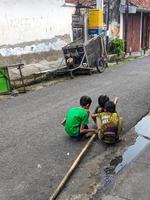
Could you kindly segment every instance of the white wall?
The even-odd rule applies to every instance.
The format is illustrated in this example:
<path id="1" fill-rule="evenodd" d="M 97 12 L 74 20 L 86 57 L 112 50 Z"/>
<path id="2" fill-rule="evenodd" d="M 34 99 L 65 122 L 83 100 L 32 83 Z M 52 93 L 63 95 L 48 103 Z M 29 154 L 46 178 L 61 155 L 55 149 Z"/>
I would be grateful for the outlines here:
<path id="1" fill-rule="evenodd" d="M 64 0 L 0 0 L 0 45 L 18 44 L 19 43 L 32 41 L 46 39 L 50 39 L 57 35 L 71 34 L 71 15 L 74 11 L 74 8 L 68 7 L 62 7 Z"/>

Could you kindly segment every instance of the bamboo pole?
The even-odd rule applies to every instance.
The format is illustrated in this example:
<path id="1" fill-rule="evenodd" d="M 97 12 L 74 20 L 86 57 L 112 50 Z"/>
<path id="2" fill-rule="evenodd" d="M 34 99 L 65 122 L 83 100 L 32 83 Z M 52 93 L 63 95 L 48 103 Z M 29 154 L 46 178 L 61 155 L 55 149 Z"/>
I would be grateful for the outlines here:
<path id="1" fill-rule="evenodd" d="M 89 140 L 80 153 L 70 168 L 60 183 L 57 188 L 54 192 L 49 198 L 49 200 L 53 200 L 56 199 L 56 198 L 60 192 L 70 176 L 72 174 L 76 167 L 79 163 L 82 157 L 89 147 L 95 138 L 96 136 L 96 134 L 93 134 Z"/>
<path id="2" fill-rule="evenodd" d="M 118 101 L 118 97 L 115 97 L 114 101 L 113 101 L 115 105 L 116 105 Z"/>

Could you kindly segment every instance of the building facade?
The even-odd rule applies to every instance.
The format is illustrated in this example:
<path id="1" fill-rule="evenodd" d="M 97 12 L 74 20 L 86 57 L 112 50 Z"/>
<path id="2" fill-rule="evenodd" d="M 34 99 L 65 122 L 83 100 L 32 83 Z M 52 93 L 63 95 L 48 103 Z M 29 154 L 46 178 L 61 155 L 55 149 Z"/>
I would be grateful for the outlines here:
<path id="1" fill-rule="evenodd" d="M 71 16 L 74 11 L 74 7 L 65 7 L 63 6 L 65 2 L 64 0 L 26 0 L 1 0 L 0 3 L 0 46 L 5 45 L 12 45 L 20 43 L 48 39 L 54 38 L 55 36 L 60 35 L 71 34 Z"/>
<path id="2" fill-rule="evenodd" d="M 128 13 L 120 13 L 121 18 L 120 25 L 120 37 L 124 39 L 125 38 L 127 38 L 127 51 L 130 52 L 138 52 L 142 50 L 146 50 L 150 48 L 150 1 L 148 0 L 129 0 L 128 11 Z M 130 9 L 130 7 L 134 8 L 134 11 Z M 127 25 L 127 33 L 126 32 L 125 30 Z M 126 34 L 128 35 L 126 37 L 125 34 Z M 127 23 L 126 21 L 127 19 Z"/>
<path id="3" fill-rule="evenodd" d="M 48 40 L 55 38 L 55 36 L 61 36 L 66 35 L 72 36 L 72 15 L 75 10 L 74 4 L 78 3 L 78 0 L 42 0 L 0 0 L 0 46 L 13 45 L 29 42 Z M 128 28 L 127 39 L 128 51 L 139 51 L 142 49 L 146 49 L 150 48 L 150 0 L 129 0 L 129 4 L 136 7 L 136 13 L 133 14 L 131 13 L 128 14 Z M 125 14 L 120 12 L 120 6 L 121 0 L 109 0 L 110 5 L 109 10 L 109 34 L 110 38 L 120 37 L 124 39 L 125 37 Z M 96 7 L 96 0 L 80 0 L 79 2 L 85 5 Z M 107 24 L 108 22 L 108 0 L 104 0 L 105 19 L 104 23 Z"/>
<path id="4" fill-rule="evenodd" d="M 130 52 L 138 52 L 142 50 L 143 49 L 145 50 L 150 48 L 150 0 L 127 0 L 129 1 L 123 0 L 104 0 L 104 24 L 107 24 L 109 30 L 108 31 L 109 38 L 110 40 L 114 38 L 119 37 L 127 41 L 127 51 Z M 96 6 L 96 1 L 86 0 L 80 0 L 79 2 L 85 5 L 94 6 Z M 66 2 L 71 3 L 76 3 L 79 1 L 77 0 L 66 0 Z M 123 5 L 123 11 L 120 9 L 121 5 L 122 3 Z M 127 12 L 127 1 L 128 3 L 128 14 L 126 14 Z M 109 19 L 108 17 L 109 14 Z"/>

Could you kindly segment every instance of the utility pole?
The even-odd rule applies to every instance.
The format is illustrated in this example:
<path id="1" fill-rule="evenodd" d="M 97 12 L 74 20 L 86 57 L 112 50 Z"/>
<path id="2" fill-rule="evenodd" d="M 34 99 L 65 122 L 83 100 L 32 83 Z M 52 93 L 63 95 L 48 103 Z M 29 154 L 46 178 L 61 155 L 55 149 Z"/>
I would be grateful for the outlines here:
<path id="1" fill-rule="evenodd" d="M 128 18 L 129 8 L 129 4 L 128 0 L 126 0 L 125 14 L 125 54 L 127 54 L 128 40 Z"/>
<path id="2" fill-rule="evenodd" d="M 103 2 L 104 4 L 103 0 L 96 0 L 96 8 L 100 8 L 103 9 Z"/>
<path id="3" fill-rule="evenodd" d="M 88 16 L 87 9 L 85 9 L 84 14 L 84 42 L 87 42 L 88 38 Z"/>
<path id="4" fill-rule="evenodd" d="M 106 32 L 107 30 L 106 34 L 107 32 L 106 39 L 106 48 L 108 51 L 109 45 L 109 28 L 110 14 L 110 1 L 108 0 L 107 3 L 107 20 L 106 24 L 107 22 L 107 27 Z"/>

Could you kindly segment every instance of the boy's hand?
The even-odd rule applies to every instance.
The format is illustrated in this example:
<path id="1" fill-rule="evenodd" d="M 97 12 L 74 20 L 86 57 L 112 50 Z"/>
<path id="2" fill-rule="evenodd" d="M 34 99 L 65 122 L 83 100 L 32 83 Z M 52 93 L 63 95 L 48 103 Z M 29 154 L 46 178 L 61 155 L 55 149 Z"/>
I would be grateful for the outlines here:
<path id="1" fill-rule="evenodd" d="M 98 132 L 98 130 L 96 129 L 90 129 L 92 133 L 93 132 L 95 134 L 99 133 Z"/>
<path id="2" fill-rule="evenodd" d="M 95 134 L 98 134 L 98 129 L 95 129 Z"/>
<path id="3" fill-rule="evenodd" d="M 91 117 L 97 117 L 99 115 L 97 114 L 91 114 Z"/>
<path id="4" fill-rule="evenodd" d="M 101 113 L 102 112 L 102 108 L 98 108 L 97 113 Z"/>

